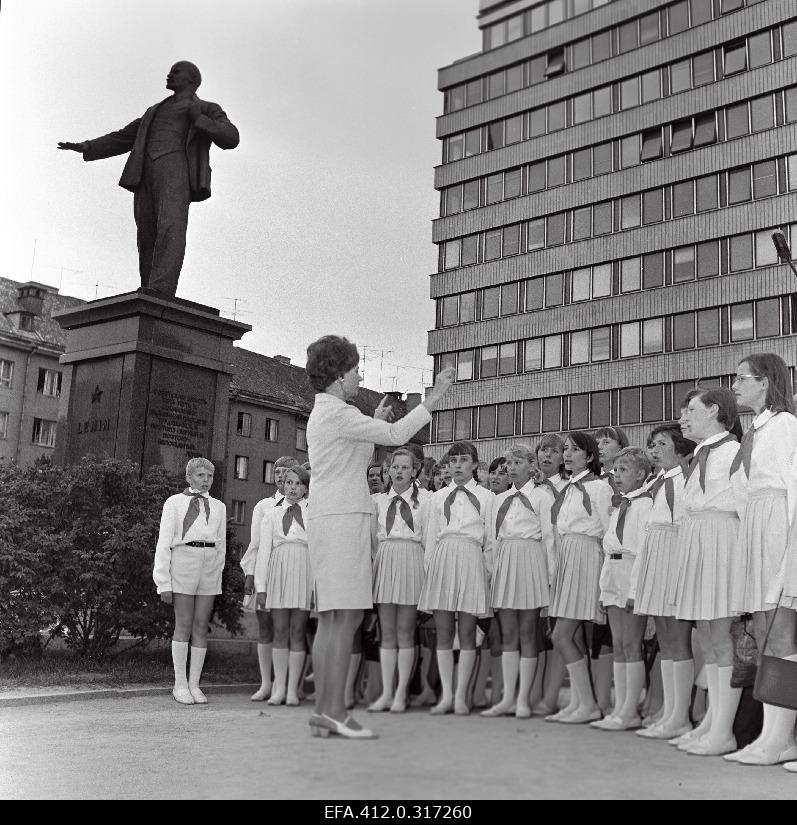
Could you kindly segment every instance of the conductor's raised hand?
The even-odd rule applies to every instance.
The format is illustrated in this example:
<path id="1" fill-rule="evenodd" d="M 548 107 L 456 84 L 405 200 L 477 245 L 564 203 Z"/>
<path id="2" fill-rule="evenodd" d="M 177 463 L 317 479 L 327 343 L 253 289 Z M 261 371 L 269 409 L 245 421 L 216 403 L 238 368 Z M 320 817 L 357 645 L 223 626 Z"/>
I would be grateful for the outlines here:
<path id="1" fill-rule="evenodd" d="M 440 371 L 436 377 L 434 385 L 431 391 L 427 396 L 423 403 L 427 410 L 431 411 L 440 401 L 446 394 L 454 382 L 456 377 L 456 373 L 454 367 L 449 367 Z"/>
<path id="2" fill-rule="evenodd" d="M 254 575 L 246 575 L 244 582 L 244 595 L 248 596 L 252 595 L 255 591 L 254 579 Z"/>
<path id="3" fill-rule="evenodd" d="M 373 418 L 389 422 L 393 420 L 394 415 L 393 410 L 389 402 L 389 396 L 385 395 L 380 401 L 374 412 Z"/>
<path id="4" fill-rule="evenodd" d="M 78 143 L 70 142 L 58 142 L 57 146 L 61 150 L 69 150 L 81 153 L 84 153 L 88 147 L 88 141 Z"/>

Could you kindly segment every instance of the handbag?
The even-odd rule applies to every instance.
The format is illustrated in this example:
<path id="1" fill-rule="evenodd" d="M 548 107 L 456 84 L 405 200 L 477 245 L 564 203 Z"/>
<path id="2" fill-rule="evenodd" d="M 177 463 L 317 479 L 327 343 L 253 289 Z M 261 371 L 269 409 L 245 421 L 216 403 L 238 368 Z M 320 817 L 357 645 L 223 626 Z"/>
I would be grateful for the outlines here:
<path id="1" fill-rule="evenodd" d="M 793 710 L 797 710 L 797 661 L 783 659 L 765 654 L 766 645 L 777 612 L 776 608 L 770 621 L 761 650 L 760 660 L 754 685 L 753 697 L 763 703 Z"/>

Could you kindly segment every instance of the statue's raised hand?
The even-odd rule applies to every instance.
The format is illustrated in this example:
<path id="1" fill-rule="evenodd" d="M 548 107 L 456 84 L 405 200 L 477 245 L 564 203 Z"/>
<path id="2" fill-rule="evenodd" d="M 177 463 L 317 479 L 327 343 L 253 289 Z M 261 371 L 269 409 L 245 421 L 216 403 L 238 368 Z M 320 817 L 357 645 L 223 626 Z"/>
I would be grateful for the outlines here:
<path id="1" fill-rule="evenodd" d="M 84 153 L 88 147 L 88 143 L 89 142 L 85 141 L 80 143 L 66 142 L 59 142 L 57 145 L 60 150 L 69 150 L 81 153 Z"/>

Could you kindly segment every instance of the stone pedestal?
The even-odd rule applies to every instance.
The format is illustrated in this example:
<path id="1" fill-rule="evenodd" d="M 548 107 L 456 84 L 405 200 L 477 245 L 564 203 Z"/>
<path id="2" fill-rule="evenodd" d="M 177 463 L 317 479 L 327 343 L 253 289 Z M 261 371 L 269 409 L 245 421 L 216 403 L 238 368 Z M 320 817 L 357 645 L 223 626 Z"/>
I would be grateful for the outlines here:
<path id="1" fill-rule="evenodd" d="M 66 350 L 60 361 L 65 366 L 55 450 L 56 463 L 73 463 L 88 454 L 133 459 L 144 469 L 153 465 L 163 465 L 169 472 L 182 476 L 187 459 L 199 455 L 209 458 L 216 467 L 213 494 L 221 493 L 225 475 L 232 346 L 251 326 L 220 317 L 217 309 L 181 300 L 165 300 L 135 292 L 98 300 L 53 315 L 67 333 Z"/>

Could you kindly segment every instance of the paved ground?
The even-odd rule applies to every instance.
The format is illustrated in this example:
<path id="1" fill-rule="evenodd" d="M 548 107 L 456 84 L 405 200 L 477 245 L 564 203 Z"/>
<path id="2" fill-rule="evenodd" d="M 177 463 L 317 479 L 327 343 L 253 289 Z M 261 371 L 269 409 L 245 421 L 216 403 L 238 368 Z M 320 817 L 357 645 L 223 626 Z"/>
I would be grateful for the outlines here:
<path id="1" fill-rule="evenodd" d="M 165 799 L 171 798 L 340 799 L 401 799 L 405 800 L 575 798 L 749 798 L 792 799 L 797 798 L 797 777 L 777 768 L 740 767 L 719 759 L 687 756 L 664 743 L 646 742 L 631 734 L 607 733 L 532 720 L 432 717 L 418 708 L 403 715 L 358 713 L 358 717 L 378 729 L 381 739 L 365 742 L 310 738 L 308 725 L 309 705 L 298 708 L 269 708 L 251 703 L 245 694 L 212 695 L 208 706 L 179 707 L 169 696 L 113 698 L 0 708 L 0 799 L 64 798 Z"/>

